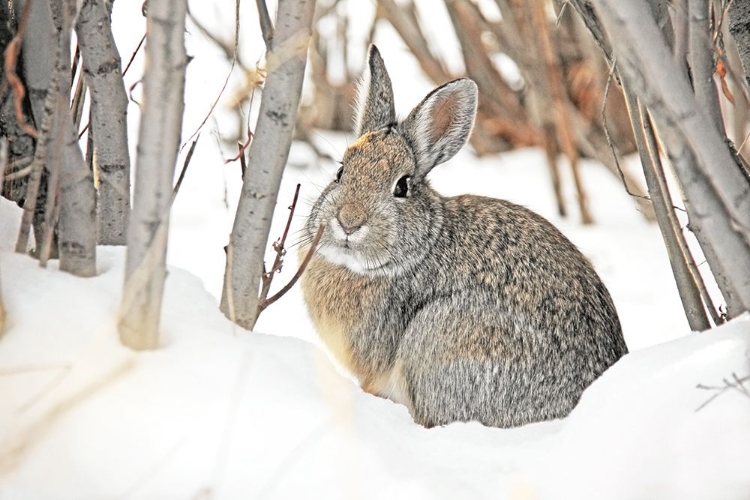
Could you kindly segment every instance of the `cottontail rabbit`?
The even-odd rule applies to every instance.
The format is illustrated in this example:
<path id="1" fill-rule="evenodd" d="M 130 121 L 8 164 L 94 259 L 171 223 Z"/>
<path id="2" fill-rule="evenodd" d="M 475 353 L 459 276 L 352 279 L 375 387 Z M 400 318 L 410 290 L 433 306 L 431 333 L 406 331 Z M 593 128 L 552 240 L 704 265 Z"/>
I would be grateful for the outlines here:
<path id="1" fill-rule="evenodd" d="M 566 237 L 541 216 L 508 201 L 469 195 L 446 198 L 434 191 L 425 178 L 433 167 L 451 158 L 468 140 L 476 112 L 477 89 L 473 80 L 458 79 L 433 90 L 402 122 L 396 122 L 391 82 L 378 50 L 371 45 L 358 101 L 356 131 L 360 138 L 346 150 L 335 180 L 325 188 L 315 203 L 305 228 L 310 239 L 320 225 L 325 226 L 320 243 L 302 279 L 303 296 L 320 337 L 340 363 L 355 375 L 365 391 L 405 404 L 417 422 L 428 427 L 458 421 L 476 420 L 490 426 L 507 427 L 566 416 L 577 403 L 584 389 L 627 351 L 617 314 L 609 293 L 587 260 Z"/>

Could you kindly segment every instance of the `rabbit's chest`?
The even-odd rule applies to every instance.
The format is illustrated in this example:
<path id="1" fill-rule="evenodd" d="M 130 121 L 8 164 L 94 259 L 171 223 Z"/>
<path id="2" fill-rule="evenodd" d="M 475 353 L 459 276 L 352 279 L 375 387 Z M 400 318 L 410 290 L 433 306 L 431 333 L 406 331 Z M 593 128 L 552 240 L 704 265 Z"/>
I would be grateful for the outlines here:
<path id="1" fill-rule="evenodd" d="M 369 357 L 362 345 L 364 334 L 370 330 L 373 323 L 377 322 L 378 312 L 382 305 L 383 285 L 376 279 L 360 276 L 340 267 L 329 263 L 321 258 L 317 257 L 312 259 L 301 281 L 303 296 L 317 332 L 326 346 L 342 365 L 360 378 L 371 375 L 371 367 L 363 357 Z"/>

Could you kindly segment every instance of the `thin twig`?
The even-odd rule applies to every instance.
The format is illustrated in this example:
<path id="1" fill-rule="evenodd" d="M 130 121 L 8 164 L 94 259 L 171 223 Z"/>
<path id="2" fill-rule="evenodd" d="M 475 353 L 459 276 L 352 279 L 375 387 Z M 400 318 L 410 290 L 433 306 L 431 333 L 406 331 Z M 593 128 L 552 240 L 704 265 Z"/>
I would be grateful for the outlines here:
<path id="1" fill-rule="evenodd" d="M 177 196 L 178 193 L 185 176 L 188 167 L 192 159 L 192 157 L 198 141 L 200 137 L 200 132 L 193 141 L 188 151 L 184 161 L 183 166 L 178 177 L 178 179 L 173 189 L 173 198 Z M 173 199 L 170 203 L 170 208 L 173 201 Z"/>
<path id="2" fill-rule="evenodd" d="M 609 70 L 608 77 L 606 82 L 600 115 L 602 121 L 604 134 L 615 164 L 616 168 L 627 194 L 632 197 L 644 200 L 651 201 L 650 197 L 638 194 L 631 191 L 622 168 L 609 131 L 606 114 L 606 109 L 612 81 L 613 81 L 617 62 L 616 58 L 613 58 L 610 65 Z"/>
<path id="3" fill-rule="evenodd" d="M 25 119 L 22 106 L 26 90 L 21 80 L 17 75 L 15 71 L 23 36 L 27 26 L 33 0 L 27 0 L 22 15 L 17 32 L 5 50 L 5 68 L 6 78 L 14 93 L 14 100 L 16 119 L 19 127 L 30 136 L 34 138 L 38 138 L 38 131 L 30 124 Z"/>
<path id="4" fill-rule="evenodd" d="M 671 209 L 671 198 L 664 174 L 655 135 L 646 109 L 626 85 L 624 90 L 627 107 L 643 170 L 656 217 L 668 255 L 674 278 L 689 326 L 694 331 L 704 331 L 711 327 L 702 301 L 697 282 L 700 276 L 695 276 L 691 270 L 689 263 L 691 256 L 675 214 Z"/>
<path id="5" fill-rule="evenodd" d="M 247 132 L 247 138 L 246 143 L 238 142 L 238 147 L 239 149 L 238 154 L 231 158 L 225 160 L 225 164 L 233 162 L 237 160 L 244 160 L 245 152 L 246 148 L 250 145 L 253 137 L 253 133 L 248 125 Z M 243 166 L 242 173 L 243 171 L 243 179 L 245 170 Z"/>
<path id="6" fill-rule="evenodd" d="M 83 107 L 86 92 L 88 86 L 82 72 L 80 72 L 71 103 L 71 111 L 73 118 L 73 123 L 76 131 L 80 125 L 82 117 Z"/>
<path id="7" fill-rule="evenodd" d="M 144 34 L 140 40 L 136 48 L 132 54 L 122 73 L 124 77 L 126 75 L 134 60 L 144 43 L 146 39 L 147 34 Z"/>
<path id="8" fill-rule="evenodd" d="M 562 151 L 570 163 L 580 213 L 583 225 L 593 223 L 593 218 L 589 210 L 587 196 L 580 173 L 580 157 L 573 138 L 567 114 L 567 104 L 569 100 L 561 74 L 559 56 L 553 46 L 552 37 L 546 13 L 544 0 L 537 0 L 535 5 L 529 7 L 533 26 L 537 33 L 543 66 L 543 75 L 547 82 L 553 111 L 555 131 Z"/>
<path id="9" fill-rule="evenodd" d="M 285 243 L 294 214 L 298 199 L 301 185 L 297 184 L 292 203 L 289 207 L 289 214 L 287 222 L 281 238 L 272 244 L 276 254 L 276 256 L 270 271 L 266 272 L 265 269 L 262 277 L 262 286 L 259 298 L 259 304 L 265 303 L 274 277 L 276 273 L 280 272 L 283 266 L 283 259 L 286 254 Z"/>
<path id="10" fill-rule="evenodd" d="M 244 182 L 245 175 L 247 168 L 247 164 L 246 157 L 244 153 L 244 148 L 242 144 L 238 142 L 238 145 L 241 151 L 241 152 L 239 156 L 241 172 L 241 178 Z"/>
<path id="11" fill-rule="evenodd" d="M 663 166 L 660 161 L 657 141 L 654 127 L 650 114 L 643 104 L 639 104 L 639 111 L 643 121 L 643 131 L 645 135 L 648 149 L 654 159 L 652 163 L 659 189 L 663 193 L 664 201 L 673 209 L 666 212 L 670 221 L 670 225 L 675 234 L 676 243 L 693 283 L 697 289 L 704 306 L 708 311 L 715 325 L 723 324 L 727 318 L 722 318 L 713 301 L 702 276 L 699 271 L 694 257 L 690 249 L 679 221 L 676 216 Z M 701 315 L 701 323 L 705 315 L 705 309 Z"/>
<path id="12" fill-rule="evenodd" d="M 16 253 L 25 253 L 33 217 L 35 213 L 38 195 L 45 163 L 47 159 L 47 136 L 51 127 L 58 94 L 59 80 L 59 71 L 53 71 L 45 101 L 44 110 L 33 160 L 31 166 L 31 176 L 27 184 L 26 192 L 21 223 L 15 249 Z"/>
<path id="13" fill-rule="evenodd" d="M 302 262 L 299 268 L 291 280 L 278 292 L 258 305 L 258 312 L 256 317 L 266 308 L 278 300 L 294 286 L 303 273 L 312 257 L 323 234 L 324 227 L 322 224 L 318 229 L 309 249 Z"/>
<path id="14" fill-rule="evenodd" d="M 269 52 L 271 50 L 274 34 L 274 29 L 265 0 L 256 0 L 256 3 L 259 17 L 259 21 L 263 38 L 267 49 Z"/>
<path id="15" fill-rule="evenodd" d="M 191 134 L 186 143 L 181 146 L 180 150 L 184 149 L 184 145 L 198 135 L 208 120 L 212 115 L 227 87 L 231 76 L 238 61 L 238 50 L 240 23 L 240 0 L 235 0 L 235 32 L 234 43 L 230 59 L 230 67 L 225 80 L 217 96 L 206 115 L 195 131 Z M 188 6 L 188 17 L 198 28 L 202 32 L 210 39 L 215 42 L 224 49 L 223 43 L 219 43 L 217 38 L 208 30 L 193 16 Z M 229 58 L 229 53 L 225 49 L 225 53 Z"/>
<path id="16" fill-rule="evenodd" d="M 134 60 L 144 43 L 146 39 L 146 34 L 144 34 L 136 48 L 132 54 L 127 64 L 122 72 L 123 77 L 126 75 Z M 78 135 L 79 141 L 88 129 L 90 125 L 90 120 L 81 130 Z"/>

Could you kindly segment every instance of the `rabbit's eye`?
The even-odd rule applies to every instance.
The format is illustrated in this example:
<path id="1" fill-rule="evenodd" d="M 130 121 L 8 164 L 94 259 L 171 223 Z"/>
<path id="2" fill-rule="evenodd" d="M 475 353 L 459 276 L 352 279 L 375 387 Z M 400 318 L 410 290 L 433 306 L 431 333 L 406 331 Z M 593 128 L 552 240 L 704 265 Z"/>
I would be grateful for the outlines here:
<path id="1" fill-rule="evenodd" d="M 407 175 L 400 178 L 396 184 L 395 188 L 393 193 L 395 197 L 399 198 L 403 198 L 408 196 L 411 185 L 411 176 Z"/>
<path id="2" fill-rule="evenodd" d="M 336 174 L 335 181 L 337 183 L 339 183 L 341 180 L 343 173 L 343 166 L 339 168 Z"/>

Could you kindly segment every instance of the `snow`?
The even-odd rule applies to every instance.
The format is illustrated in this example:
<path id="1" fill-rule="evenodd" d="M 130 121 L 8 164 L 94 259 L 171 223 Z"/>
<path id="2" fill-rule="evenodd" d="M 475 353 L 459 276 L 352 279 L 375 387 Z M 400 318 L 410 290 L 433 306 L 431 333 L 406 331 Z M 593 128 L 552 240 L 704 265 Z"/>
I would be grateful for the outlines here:
<path id="1" fill-rule="evenodd" d="M 29 257 L 12 253 L 21 215 L 16 205 L 0 198 L 0 283 L 9 321 L 0 343 L 0 499 L 112 499 L 379 498 L 409 499 L 498 498 L 527 499 L 750 499 L 750 398 L 733 379 L 750 376 L 750 317 L 745 316 L 706 334 L 689 333 L 657 226 L 646 223 L 615 177 L 600 165 L 585 161 L 581 169 L 596 224 L 583 227 L 578 221 L 568 168 L 561 163 L 570 218 L 557 217 L 543 153 L 535 148 L 477 160 L 468 149 L 430 174 L 434 186 L 444 194 L 472 193 L 506 198 L 531 208 L 553 221 L 593 262 L 613 296 L 631 352 L 594 383 L 568 418 L 511 429 L 491 429 L 476 423 L 459 423 L 427 430 L 415 424 L 403 406 L 364 393 L 320 348 L 297 287 L 262 314 L 254 334 L 236 327 L 223 317 L 217 307 L 224 271 L 224 250 L 240 190 L 239 166 L 224 163 L 215 130 L 209 126 L 202 135 L 171 216 L 168 276 L 163 307 L 161 349 L 138 354 L 120 346 L 114 324 L 123 281 L 124 250 L 116 248 L 98 248 L 98 276 L 83 280 L 58 271 L 54 261 L 45 270 Z M 195 57 L 189 66 L 184 139 L 198 129 L 229 72 L 219 52 L 206 46 L 197 30 L 188 28 L 188 47 Z M 292 240 L 313 200 L 338 167 L 315 158 L 304 145 L 295 145 L 283 180 L 271 238 L 280 236 L 296 182 L 302 183 L 302 201 L 293 222 Z M 392 74 L 399 114 L 405 115 L 430 88 L 393 31 L 384 24 L 375 38 Z M 115 3 L 115 36 L 126 60 L 144 32 L 139 4 Z M 233 13 L 210 2 L 191 2 L 194 11 L 205 23 L 220 23 Z M 317 146 L 338 158 L 352 137 L 320 131 Z M 290 250 L 284 270 L 273 286 L 275 291 L 296 271 L 296 252 Z M 262 53 L 248 41 L 240 51 L 244 61 L 252 64 Z M 129 74 L 128 87 L 138 82 L 144 66 L 139 56 Z M 129 117 L 131 137 L 137 137 L 138 105 L 132 104 Z M 227 119 L 227 98 L 217 106 L 218 123 Z M 245 39 L 262 44 L 257 32 L 246 30 Z M 246 26 L 255 23 L 253 9 L 247 9 Z M 440 36 L 441 50 L 457 50 Z M 624 168 L 638 168 L 636 159 L 628 158 Z"/>
<path id="2" fill-rule="evenodd" d="M 241 331 L 224 318 L 196 276 L 171 268 L 165 293 L 162 348 L 154 352 L 134 353 L 118 344 L 114 321 L 123 275 L 123 249 L 99 248 L 99 276 L 89 279 L 74 278 L 53 268 L 42 270 L 32 258 L 4 251 L 0 256 L 0 270 L 9 322 L 0 353 L 0 498 L 66 499 L 95 498 L 343 498 L 582 498 L 743 499 L 750 493 L 750 476 L 745 471 L 750 452 L 750 397 L 739 390 L 701 389 L 698 385 L 721 387 L 724 379 L 750 375 L 750 317 L 742 317 L 710 333 L 696 334 L 628 354 L 590 387 L 568 419 L 503 430 L 466 422 L 428 430 L 414 424 L 404 407 L 366 394 L 330 364 L 325 353 L 304 340 Z"/>

